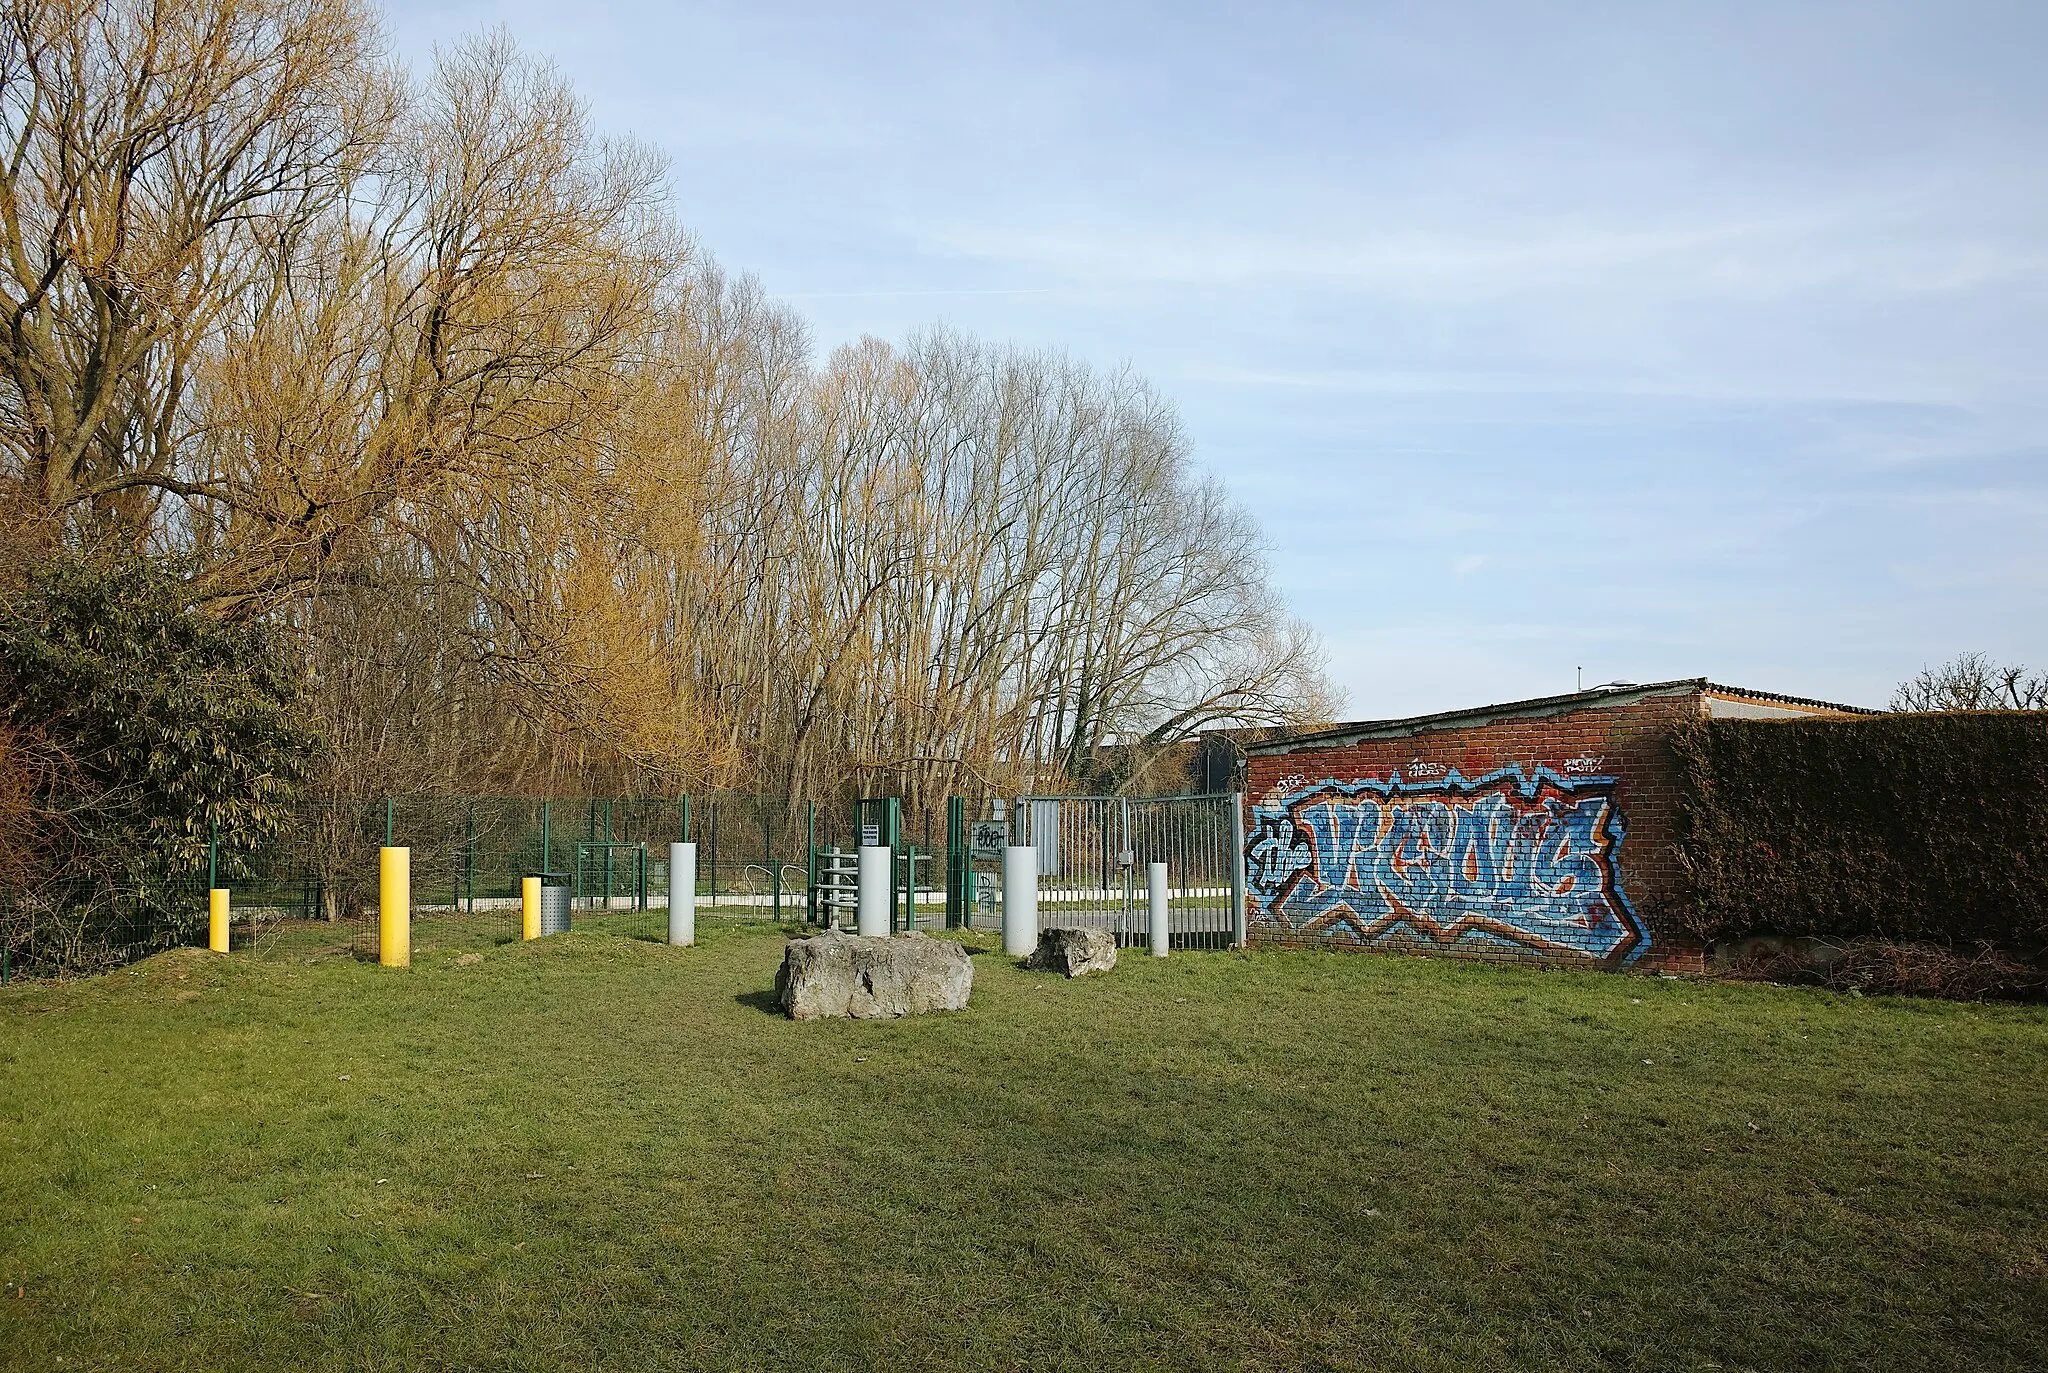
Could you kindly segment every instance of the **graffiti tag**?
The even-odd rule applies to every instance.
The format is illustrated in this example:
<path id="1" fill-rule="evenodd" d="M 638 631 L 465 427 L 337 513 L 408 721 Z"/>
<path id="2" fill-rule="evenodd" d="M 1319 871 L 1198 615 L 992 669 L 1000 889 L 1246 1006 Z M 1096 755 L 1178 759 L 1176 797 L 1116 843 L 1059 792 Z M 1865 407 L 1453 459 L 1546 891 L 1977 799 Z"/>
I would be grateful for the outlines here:
<path id="1" fill-rule="evenodd" d="M 1633 961 L 1649 947 L 1649 934 L 1623 894 L 1616 858 L 1626 828 L 1615 802 L 1613 776 L 1566 776 L 1539 766 L 1531 776 L 1514 766 L 1467 782 L 1455 769 L 1440 779 L 1404 782 L 1398 772 L 1388 779 L 1305 784 L 1254 807 L 1246 854 L 1249 893 L 1263 917 L 1295 931 L 1374 943 L 1397 941 L 1440 947 L 1464 944 L 1547 957 L 1573 956 L 1613 963 Z"/>

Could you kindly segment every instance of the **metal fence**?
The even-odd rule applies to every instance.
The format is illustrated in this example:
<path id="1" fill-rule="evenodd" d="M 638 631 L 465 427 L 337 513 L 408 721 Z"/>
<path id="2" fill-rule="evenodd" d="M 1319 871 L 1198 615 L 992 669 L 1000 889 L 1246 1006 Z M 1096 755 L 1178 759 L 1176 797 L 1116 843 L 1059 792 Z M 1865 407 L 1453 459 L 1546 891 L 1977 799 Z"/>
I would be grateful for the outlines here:
<path id="1" fill-rule="evenodd" d="M 585 914 L 668 907 L 668 843 L 687 837 L 697 844 L 697 910 L 707 919 L 828 920 L 833 913 L 808 901 L 819 853 L 838 848 L 849 864 L 861 817 L 847 803 L 826 807 L 753 793 L 720 792 L 686 798 L 564 798 L 425 796 L 314 800 L 299 804 L 282 831 L 251 853 L 222 848 L 216 881 L 233 892 L 233 945 L 262 951 L 293 926 L 326 925 L 360 957 L 376 955 L 379 850 L 389 843 L 410 849 L 411 906 L 421 924 L 459 922 L 471 937 L 520 938 L 522 877 L 543 872 L 571 889 L 573 909 Z M 1231 795 L 1154 798 L 1091 797 L 959 798 L 900 820 L 901 907 L 918 928 L 1000 927 L 999 853 L 972 854 L 967 823 L 1003 815 L 1007 838 L 1041 848 L 1041 924 L 1094 924 L 1133 944 L 1145 935 L 1145 864 L 1167 862 L 1174 947 L 1221 947 L 1234 939 L 1232 883 L 1238 847 Z M 119 962 L 206 937 L 206 871 L 146 875 L 131 894 L 49 893 L 38 904 L 0 893 L 0 976 L 32 948 L 52 952 L 33 961 L 84 968 L 93 960 L 62 954 L 66 941 L 93 943 L 100 963 Z"/>
<path id="2" fill-rule="evenodd" d="M 787 799 L 739 792 L 684 798 L 398 797 L 301 803 L 283 832 L 255 853 L 236 857 L 232 878 L 237 944 L 291 921 L 325 921 L 347 931 L 350 945 L 364 957 L 375 953 L 378 852 L 387 843 L 410 849 L 412 910 L 423 920 L 454 920 L 509 940 L 520 936 L 521 879 L 531 873 L 549 874 L 571 888 L 573 908 L 584 913 L 667 907 L 668 844 L 686 836 L 698 844 L 697 890 L 700 910 L 709 917 L 789 918 L 802 912 L 805 860 L 803 827 L 789 825 Z"/>
<path id="3" fill-rule="evenodd" d="M 19 976 L 78 975 L 100 972 L 177 946 L 205 942 L 207 931 L 206 877 L 202 871 L 168 871 L 145 865 L 134 871 L 87 875 L 63 873 L 24 889 L 0 889 L 0 983 Z"/>
<path id="4" fill-rule="evenodd" d="M 806 917 L 811 837 L 828 826 L 827 810 L 781 796 L 719 792 L 687 797 L 651 798 L 398 797 L 309 801 L 298 806 L 284 830 L 255 853 L 236 855 L 222 884 L 233 886 L 237 946 L 296 921 L 323 921 L 347 932 L 352 949 L 366 957 L 375 954 L 379 849 L 389 843 L 410 849 L 412 909 L 423 920 L 459 920 L 507 939 L 519 937 L 522 877 L 548 873 L 571 889 L 571 908 L 584 914 L 668 907 L 668 844 L 686 838 L 697 843 L 697 908 L 704 918 L 800 920 Z M 204 936 L 204 880 L 193 887 L 196 929 Z M 920 859 L 920 873 L 941 871 L 939 864 Z M 933 826 L 926 820 L 918 829 L 928 846 Z M 918 900 L 941 901 L 943 893 L 925 892 Z"/>
<path id="5" fill-rule="evenodd" d="M 1147 869 L 1153 861 L 1167 864 L 1170 947 L 1178 948 L 1223 948 L 1241 940 L 1242 877 L 1237 795 L 1225 793 L 1182 797 L 1027 796 L 1018 799 L 1009 817 L 1012 843 L 1038 849 L 1040 927 L 1089 927 L 1110 931 L 1122 946 L 1142 944 L 1148 938 Z M 977 911 L 977 923 L 1000 925 L 1000 916 Z"/>

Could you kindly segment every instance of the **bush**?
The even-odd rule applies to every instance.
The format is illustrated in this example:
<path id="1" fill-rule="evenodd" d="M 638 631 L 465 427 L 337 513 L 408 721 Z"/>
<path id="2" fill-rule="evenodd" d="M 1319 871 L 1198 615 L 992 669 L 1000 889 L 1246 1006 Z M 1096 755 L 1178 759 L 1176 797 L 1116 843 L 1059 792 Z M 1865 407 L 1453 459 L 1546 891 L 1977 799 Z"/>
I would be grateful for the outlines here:
<path id="1" fill-rule="evenodd" d="M 17 740 L 31 739 L 45 764 L 33 772 L 31 875 L 0 895 L 12 961 L 49 971 L 73 971 L 143 955 L 185 941 L 201 926 L 210 827 L 218 823 L 224 884 L 245 870 L 242 857 L 283 826 L 319 741 L 297 710 L 297 683 L 262 625 L 221 623 L 187 607 L 181 578 L 139 557 L 65 555 L 40 566 L 0 608 L 0 722 Z"/>
<path id="2" fill-rule="evenodd" d="M 1675 740 L 1684 778 L 1683 827 L 1677 853 L 1687 889 L 1683 922 L 1708 942 L 1764 933 L 2033 951 L 2048 943 L 2048 718 L 2037 712 L 1954 712 L 1837 720 L 1714 720 L 1688 725 Z"/>
<path id="3" fill-rule="evenodd" d="M 1717 968 L 1722 975 L 1737 979 L 1819 986 L 1851 993 L 1926 996 L 1960 1000 L 2040 1001 L 2048 998 L 2048 969 L 1986 945 L 1968 948 L 1919 943 L 1907 944 L 1872 938 L 1803 948 L 1765 945 L 1747 951 Z"/>

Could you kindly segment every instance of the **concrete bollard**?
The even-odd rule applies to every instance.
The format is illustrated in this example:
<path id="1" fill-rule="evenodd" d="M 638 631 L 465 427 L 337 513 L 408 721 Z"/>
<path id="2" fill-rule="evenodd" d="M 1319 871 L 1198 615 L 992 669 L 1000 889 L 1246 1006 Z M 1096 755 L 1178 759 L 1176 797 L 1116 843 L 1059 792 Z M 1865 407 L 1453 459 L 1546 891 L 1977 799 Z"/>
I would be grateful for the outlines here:
<path id="1" fill-rule="evenodd" d="M 857 868 L 857 901 L 856 934 L 868 937 L 886 937 L 891 933 L 892 849 L 885 845 L 863 845 L 858 849 Z"/>
<path id="2" fill-rule="evenodd" d="M 695 842 L 672 842 L 669 846 L 668 943 L 673 946 L 689 946 L 695 943 L 696 846 Z"/>
<path id="3" fill-rule="evenodd" d="M 1170 943 L 1169 898 L 1167 863 L 1153 862 L 1148 865 L 1148 897 L 1150 952 L 1153 957 L 1163 958 L 1168 956 Z"/>
<path id="4" fill-rule="evenodd" d="M 1003 872 L 1003 946 L 1006 954 L 1021 957 L 1030 955 L 1038 943 L 1037 887 L 1039 856 L 1036 846 L 1011 846 L 1004 849 Z"/>
<path id="5" fill-rule="evenodd" d="M 535 875 L 528 875 L 522 878 L 521 894 L 522 898 L 522 936 L 524 940 L 534 940 L 541 936 L 541 897 L 542 879 Z"/>
<path id="6" fill-rule="evenodd" d="M 380 854 L 379 962 L 382 966 L 398 968 L 409 967 L 410 959 L 409 856 L 409 847 L 382 847 Z"/>
<path id="7" fill-rule="evenodd" d="M 224 954 L 230 951 L 230 915 L 231 909 L 229 889 L 213 888 L 209 890 L 209 950 Z"/>

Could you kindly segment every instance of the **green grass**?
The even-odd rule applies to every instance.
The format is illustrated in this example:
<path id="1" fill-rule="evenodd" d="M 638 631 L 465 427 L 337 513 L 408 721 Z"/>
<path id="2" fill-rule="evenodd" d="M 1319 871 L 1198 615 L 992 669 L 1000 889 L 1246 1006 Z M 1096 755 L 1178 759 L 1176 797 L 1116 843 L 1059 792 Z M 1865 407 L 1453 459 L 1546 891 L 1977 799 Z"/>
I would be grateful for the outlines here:
<path id="1" fill-rule="evenodd" d="M 1276 1368 L 2037 1369 L 2048 1364 L 2048 1012 L 1843 997 L 1803 990 L 1498 969 L 1419 959 L 1301 954 L 1130 956 L 1109 976 L 1065 982 L 981 952 L 971 1010 L 895 1023 L 790 1023 L 767 1009 L 781 941 L 765 928 L 710 925 L 693 951 L 649 942 L 659 915 L 613 917 L 527 947 L 454 924 L 421 926 L 415 967 L 396 973 L 321 951 L 325 932 L 292 934 L 263 959 L 182 951 L 94 982 L 0 988 L 0 1365 L 39 1368 Z"/>

